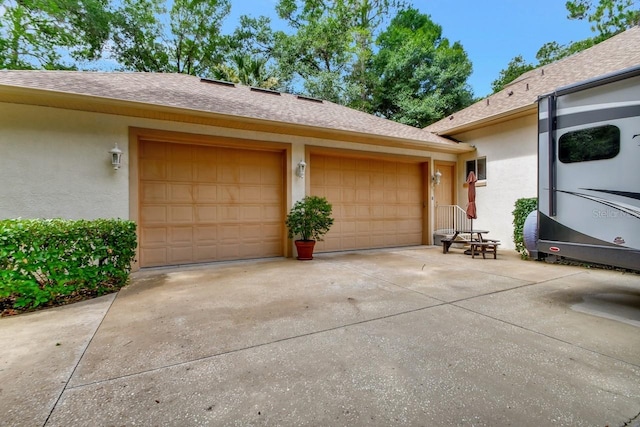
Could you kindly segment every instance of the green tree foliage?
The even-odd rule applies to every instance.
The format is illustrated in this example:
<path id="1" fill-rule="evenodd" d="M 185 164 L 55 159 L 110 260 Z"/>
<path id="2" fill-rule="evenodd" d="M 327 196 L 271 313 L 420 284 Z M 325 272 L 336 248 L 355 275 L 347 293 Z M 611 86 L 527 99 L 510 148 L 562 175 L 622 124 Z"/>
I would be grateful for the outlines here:
<path id="1" fill-rule="evenodd" d="M 151 72 L 171 72 L 169 52 L 166 45 L 164 29 L 158 17 L 166 13 L 162 0 L 123 0 L 120 7 L 114 15 L 113 45 L 111 49 L 111 55 L 125 70 Z"/>
<path id="2" fill-rule="evenodd" d="M 527 63 L 521 55 L 518 55 L 510 61 L 506 69 L 501 70 L 499 78 L 492 82 L 493 93 L 498 92 L 522 74 L 535 68 L 534 64 Z"/>
<path id="3" fill-rule="evenodd" d="M 227 50 L 224 54 L 222 61 L 215 65 L 211 71 L 209 77 L 241 84 L 270 89 L 280 89 L 280 80 L 272 56 L 274 41 L 274 34 L 271 28 L 269 18 L 265 17 L 255 18 L 241 15 L 239 25 L 231 36 L 227 38 Z"/>
<path id="4" fill-rule="evenodd" d="M 561 45 L 555 41 L 544 44 L 536 54 L 537 65 L 526 63 L 520 54 L 510 61 L 506 69 L 500 70 L 500 76 L 492 84 L 494 93 L 500 91 L 509 83 L 527 71 L 556 61 L 589 48 L 607 39 L 620 32 L 640 23 L 640 9 L 636 0 L 600 0 L 596 2 L 592 0 L 572 0 L 565 3 L 569 19 L 587 20 L 592 23 L 591 30 L 598 33 L 596 36 L 579 41 Z"/>
<path id="5" fill-rule="evenodd" d="M 513 237 L 517 252 L 520 253 L 522 259 L 528 259 L 528 252 L 525 247 L 523 231 L 526 219 L 529 214 L 537 209 L 537 198 L 522 198 L 515 201 L 515 208 L 513 212 Z"/>
<path id="6" fill-rule="evenodd" d="M 399 12 L 387 29 L 376 39 L 380 50 L 373 60 L 373 73 L 381 77 L 375 83 L 372 112 L 395 121 L 419 127 L 425 126 L 467 106 L 472 102 L 472 93 L 466 82 L 472 70 L 472 66 L 462 46 L 458 42 L 451 44 L 447 39 L 442 37 L 442 28 L 433 22 L 428 15 L 422 14 L 415 8 Z"/>
<path id="7" fill-rule="evenodd" d="M 161 0 L 123 0 L 115 15 L 112 57 L 127 70 L 141 71 L 174 72 L 196 75 L 207 75 L 215 65 L 221 61 L 228 45 L 228 41 L 219 31 L 224 19 L 230 12 L 230 0 L 175 0 L 168 14 L 168 29 L 163 23 L 166 19 L 166 11 Z"/>
<path id="8" fill-rule="evenodd" d="M 394 10 L 402 6 L 402 1 L 392 0 L 279 0 L 276 9 L 280 18 L 286 22 L 293 31 L 289 33 L 276 32 L 273 54 L 278 64 L 282 80 L 290 82 L 289 89 L 300 83 L 308 95 L 348 105 L 352 104 L 353 99 L 358 101 L 354 106 L 362 105 L 362 101 L 369 97 L 371 76 L 368 71 L 373 49 L 373 41 L 386 17 Z"/>
<path id="9" fill-rule="evenodd" d="M 89 60 L 98 58 L 109 35 L 110 14 L 107 0 L 4 0 L 0 5 L 0 68 L 13 69 L 64 69 L 74 67 L 68 60 Z M 63 58 L 62 52 L 66 52 L 70 58 Z"/>
<path id="10" fill-rule="evenodd" d="M 631 27 L 640 23 L 640 6 L 636 0 L 598 0 L 597 2 L 592 0 L 574 0 L 567 1 L 565 5 L 569 13 L 568 18 L 573 19 L 587 20 L 592 24 L 591 29 L 601 35 L 605 35 L 612 36 Z"/>
<path id="11" fill-rule="evenodd" d="M 291 35 L 281 31 L 275 33 L 275 45 L 274 52 L 283 80 L 304 85 L 304 92 L 312 96 L 337 102 L 343 101 L 345 97 L 342 83 L 349 67 L 349 35 L 350 23 L 347 14 L 345 2 L 341 0 L 313 1 L 279 0 L 276 9 L 279 15 L 294 31 Z"/>
<path id="12" fill-rule="evenodd" d="M 230 61 L 216 65 L 212 71 L 212 76 L 217 79 L 245 85 L 270 89 L 276 89 L 279 85 L 278 80 L 273 71 L 269 69 L 266 58 L 257 57 L 253 57 L 249 55 L 236 54 L 231 56 Z"/>

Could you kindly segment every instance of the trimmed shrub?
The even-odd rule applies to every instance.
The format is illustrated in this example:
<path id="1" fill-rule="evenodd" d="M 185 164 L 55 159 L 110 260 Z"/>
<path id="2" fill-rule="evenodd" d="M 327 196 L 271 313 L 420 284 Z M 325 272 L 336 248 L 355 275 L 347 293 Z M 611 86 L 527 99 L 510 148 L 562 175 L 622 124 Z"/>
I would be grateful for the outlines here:
<path id="1" fill-rule="evenodd" d="M 515 209 L 512 213 L 514 217 L 513 222 L 514 228 L 513 235 L 515 246 L 515 250 L 520 254 L 522 259 L 528 259 L 528 253 L 524 244 L 523 229 L 525 221 L 529 213 L 537 209 L 537 198 L 520 198 L 515 203 Z"/>
<path id="2" fill-rule="evenodd" d="M 28 309 L 44 305 L 60 297 L 81 294 L 102 295 L 118 289 L 126 284 L 135 255 L 136 243 L 136 224 L 131 221 L 104 219 L 90 221 L 84 220 L 75 221 L 58 219 L 45 220 L 39 219 L 10 219 L 0 221 L 0 300 L 13 301 L 13 308 Z"/>

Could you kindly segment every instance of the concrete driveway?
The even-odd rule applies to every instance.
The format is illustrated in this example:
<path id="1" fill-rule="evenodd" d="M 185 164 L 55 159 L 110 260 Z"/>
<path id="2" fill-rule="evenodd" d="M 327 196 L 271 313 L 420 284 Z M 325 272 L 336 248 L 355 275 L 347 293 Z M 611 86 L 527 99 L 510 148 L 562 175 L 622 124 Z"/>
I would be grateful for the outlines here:
<path id="1" fill-rule="evenodd" d="M 135 273 L 132 283 L 118 294 L 55 309 L 0 320 L 0 425 L 13 426 L 143 426 L 253 425 L 364 426 L 413 425 L 613 426 L 640 425 L 640 275 L 520 261 L 515 252 L 501 251 L 497 260 L 467 257 L 457 250 L 445 255 L 436 247 L 412 248 L 319 255 L 313 262 L 280 259 L 227 263 L 178 269 L 163 269 Z"/>

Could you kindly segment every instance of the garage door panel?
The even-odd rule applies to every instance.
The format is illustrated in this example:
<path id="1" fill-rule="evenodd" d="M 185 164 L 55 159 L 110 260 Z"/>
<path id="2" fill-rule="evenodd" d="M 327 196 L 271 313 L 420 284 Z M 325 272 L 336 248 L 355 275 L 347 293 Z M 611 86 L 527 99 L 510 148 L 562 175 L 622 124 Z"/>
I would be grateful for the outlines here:
<path id="1" fill-rule="evenodd" d="M 240 189 L 238 184 L 233 185 L 223 184 L 218 187 L 218 196 L 217 196 L 219 203 L 226 204 L 232 203 L 236 202 L 240 200 Z"/>
<path id="2" fill-rule="evenodd" d="M 168 242 L 172 244 L 188 245 L 192 245 L 193 241 L 193 230 L 191 226 L 187 227 L 171 227 L 169 230 L 169 238 Z"/>
<path id="3" fill-rule="evenodd" d="M 371 207 L 366 205 L 364 206 L 359 204 L 356 208 L 356 217 L 359 218 L 371 218 L 372 216 Z M 370 222 L 368 221 L 361 221 L 364 223 Z"/>
<path id="4" fill-rule="evenodd" d="M 167 178 L 168 180 L 176 182 L 192 182 L 194 179 L 193 168 L 193 164 L 189 161 L 178 162 L 172 159 L 172 163 L 168 163 L 167 170 L 168 171 Z"/>
<path id="5" fill-rule="evenodd" d="M 171 184 L 168 186 L 169 190 L 169 197 L 172 202 L 185 203 L 183 202 L 191 203 L 193 200 L 193 189 L 191 184 Z"/>
<path id="6" fill-rule="evenodd" d="M 166 164 L 164 159 L 142 159 L 140 162 L 140 175 L 141 179 L 148 180 L 167 180 L 167 169 Z"/>
<path id="7" fill-rule="evenodd" d="M 195 209 L 196 211 L 195 215 L 197 224 L 202 224 L 216 222 L 218 221 L 218 206 L 214 205 L 196 205 Z"/>
<path id="8" fill-rule="evenodd" d="M 263 205 L 263 220 L 268 221 L 276 219 L 279 221 L 282 216 L 282 210 L 281 206 L 277 205 Z"/>
<path id="9" fill-rule="evenodd" d="M 199 182 L 212 182 L 216 181 L 218 175 L 218 171 L 216 166 L 208 162 L 204 159 L 200 159 L 194 167 L 194 181 Z"/>
<path id="10" fill-rule="evenodd" d="M 217 242 L 218 238 L 218 225 L 208 225 L 206 226 L 198 226 L 194 227 L 194 234 L 197 244 L 201 245 L 205 243 L 209 243 L 209 244 Z"/>
<path id="11" fill-rule="evenodd" d="M 219 259 L 220 258 L 218 254 L 218 248 L 217 243 L 213 245 L 197 245 L 195 251 L 196 251 L 195 256 L 195 260 L 198 262 L 204 262 L 212 260 Z"/>
<path id="12" fill-rule="evenodd" d="M 142 189 L 141 200 L 144 203 L 163 203 L 168 201 L 168 186 L 166 183 L 162 183 L 150 182 Z"/>
<path id="13" fill-rule="evenodd" d="M 362 189 L 356 190 L 356 201 L 359 202 L 369 202 L 371 199 L 371 191 L 367 188 Z"/>
<path id="14" fill-rule="evenodd" d="M 148 225 L 161 224 L 166 224 L 168 216 L 167 213 L 167 206 L 161 205 L 146 205 L 148 206 L 143 206 L 140 212 L 141 222 Z"/>
<path id="15" fill-rule="evenodd" d="M 244 184 L 261 184 L 262 180 L 262 176 L 261 171 L 258 165 L 255 169 L 247 168 L 243 168 L 240 172 L 240 182 Z"/>
<path id="16" fill-rule="evenodd" d="M 281 245 L 281 227 L 279 223 L 275 223 L 269 224 L 262 224 L 262 229 L 261 234 L 267 242 L 275 242 L 279 245 Z"/>
<path id="17" fill-rule="evenodd" d="M 167 229 L 164 227 L 141 227 L 141 232 L 144 236 L 146 242 L 150 245 L 164 245 L 168 242 L 167 233 Z"/>
<path id="18" fill-rule="evenodd" d="M 341 210 L 342 214 L 336 219 L 344 219 L 345 221 L 349 219 L 355 219 L 358 217 L 357 212 L 357 206 L 355 205 L 343 205 Z"/>
<path id="19" fill-rule="evenodd" d="M 384 173 L 372 173 L 370 176 L 370 185 L 375 188 L 383 188 L 384 186 Z"/>
<path id="20" fill-rule="evenodd" d="M 371 232 L 371 222 L 369 221 L 363 221 L 361 222 L 357 222 L 356 225 L 356 232 L 359 234 L 367 234 Z"/>
<path id="21" fill-rule="evenodd" d="M 318 251 L 342 250 L 375 247 L 384 247 L 419 244 L 422 242 L 423 208 L 422 198 L 423 186 L 422 168 L 420 164 L 381 160 L 349 158 L 341 158 L 336 156 L 311 155 L 311 194 L 326 197 L 333 206 L 335 222 L 333 227 L 325 237 L 325 241 L 317 244 Z"/>
<path id="22" fill-rule="evenodd" d="M 240 218 L 240 211 L 239 207 L 235 206 L 218 206 L 218 211 L 217 215 L 218 221 L 225 223 L 228 222 L 237 222 Z"/>
<path id="23" fill-rule="evenodd" d="M 166 246 L 161 247 L 150 247 L 141 252 L 140 257 L 140 261 L 142 265 L 147 266 L 152 266 L 165 265 L 169 264 L 168 260 L 167 251 L 168 251 Z"/>
<path id="24" fill-rule="evenodd" d="M 273 152 L 153 142 L 141 142 L 140 147 L 140 211 L 141 233 L 140 258 L 142 267 L 283 255 L 283 216 L 284 158 L 282 152 Z"/>
<path id="25" fill-rule="evenodd" d="M 274 185 L 269 184 L 261 186 L 262 189 L 260 197 L 260 200 L 265 203 L 274 204 L 272 203 L 280 204 L 282 199 L 282 185 Z"/>
<path id="26" fill-rule="evenodd" d="M 238 172 L 237 167 L 231 164 L 227 164 L 225 165 L 219 165 L 217 169 L 217 173 L 216 180 L 218 183 L 225 184 L 239 184 L 239 176 Z"/>
<path id="27" fill-rule="evenodd" d="M 181 264 L 188 263 L 192 262 L 193 256 L 193 250 L 192 246 L 172 246 L 168 248 L 169 264 Z"/>
<path id="28" fill-rule="evenodd" d="M 168 144 L 168 148 L 166 151 L 171 159 L 172 163 L 186 163 L 190 165 L 193 163 L 193 154 L 195 150 L 197 153 L 197 148 L 191 145 L 181 144 Z"/>
<path id="29" fill-rule="evenodd" d="M 169 205 L 167 211 L 168 215 L 167 220 L 170 223 L 193 223 L 195 218 L 194 215 L 194 210 L 192 205 Z"/>
<path id="30" fill-rule="evenodd" d="M 241 209 L 240 220 L 245 222 L 254 221 L 261 221 L 263 209 L 261 205 L 254 205 L 252 206 L 243 206 Z"/>
<path id="31" fill-rule="evenodd" d="M 355 171 L 347 170 L 348 171 L 343 171 L 341 175 L 341 185 L 347 187 L 354 187 L 356 184 L 356 175 Z"/>
<path id="32" fill-rule="evenodd" d="M 261 196 L 262 190 L 261 192 L 262 187 L 260 185 L 252 185 L 243 185 L 240 189 L 240 197 L 243 202 L 253 203 L 261 201 Z M 257 183 L 259 184 L 259 179 Z"/>
<path id="33" fill-rule="evenodd" d="M 398 196 L 396 190 L 384 190 L 383 194 L 384 194 L 383 198 L 383 202 L 386 204 L 395 204 L 397 201 Z"/>
<path id="34" fill-rule="evenodd" d="M 219 227 L 219 236 L 221 241 L 228 245 L 233 243 L 238 244 L 241 238 L 241 226 L 234 224 L 221 224 Z"/>
<path id="35" fill-rule="evenodd" d="M 160 159 L 163 160 L 167 158 L 167 151 L 170 145 L 166 144 L 155 144 L 157 143 L 150 144 L 145 141 L 141 141 L 138 148 L 139 152 L 140 159 L 151 160 L 156 160 Z"/>
<path id="36" fill-rule="evenodd" d="M 211 184 L 197 184 L 193 186 L 194 188 L 194 201 L 199 204 L 208 204 L 216 203 L 218 199 L 218 186 Z"/>

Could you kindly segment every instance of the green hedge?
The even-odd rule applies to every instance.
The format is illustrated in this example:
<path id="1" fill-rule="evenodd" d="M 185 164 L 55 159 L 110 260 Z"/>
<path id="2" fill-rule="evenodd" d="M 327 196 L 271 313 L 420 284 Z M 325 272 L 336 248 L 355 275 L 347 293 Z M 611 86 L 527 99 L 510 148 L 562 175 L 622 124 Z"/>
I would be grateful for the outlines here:
<path id="1" fill-rule="evenodd" d="M 48 303 L 60 297 L 81 294 L 101 295 L 118 289 L 126 284 L 137 245 L 135 223 L 130 221 L 103 219 L 91 221 L 82 220 L 76 221 L 58 219 L 40 220 L 9 219 L 0 221 L 0 299 L 13 301 L 13 308 L 34 308 Z"/>
<path id="2" fill-rule="evenodd" d="M 528 253 L 524 244 L 523 229 L 525 221 L 529 213 L 537 209 L 537 198 L 520 198 L 515 203 L 515 209 L 512 213 L 514 217 L 513 221 L 514 229 L 513 235 L 516 251 L 520 253 L 522 259 L 528 259 Z"/>

